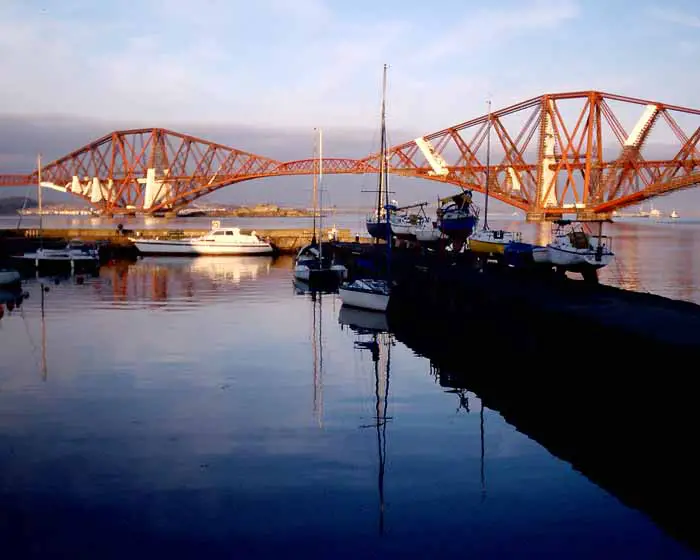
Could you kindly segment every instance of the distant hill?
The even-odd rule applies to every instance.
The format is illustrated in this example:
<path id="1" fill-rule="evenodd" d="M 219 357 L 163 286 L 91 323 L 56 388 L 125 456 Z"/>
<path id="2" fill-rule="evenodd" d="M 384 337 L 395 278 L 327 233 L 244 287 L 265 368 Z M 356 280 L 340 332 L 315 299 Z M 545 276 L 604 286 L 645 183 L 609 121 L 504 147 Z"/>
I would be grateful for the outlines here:
<path id="1" fill-rule="evenodd" d="M 36 208 L 38 205 L 36 200 L 30 198 L 26 198 L 22 196 L 13 196 L 9 197 L 0 198 L 0 214 L 14 214 L 18 210 L 25 208 Z"/>

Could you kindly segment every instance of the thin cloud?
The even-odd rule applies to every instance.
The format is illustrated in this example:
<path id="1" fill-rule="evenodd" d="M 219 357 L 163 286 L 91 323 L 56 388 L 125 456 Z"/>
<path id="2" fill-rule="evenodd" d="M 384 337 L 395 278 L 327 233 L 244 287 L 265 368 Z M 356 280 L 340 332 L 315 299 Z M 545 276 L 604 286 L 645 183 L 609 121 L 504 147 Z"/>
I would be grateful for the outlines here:
<path id="1" fill-rule="evenodd" d="M 668 23 L 694 28 L 700 28 L 700 16 L 687 13 L 672 8 L 660 7 L 654 7 L 649 9 L 649 15 L 655 19 L 664 21 Z"/>

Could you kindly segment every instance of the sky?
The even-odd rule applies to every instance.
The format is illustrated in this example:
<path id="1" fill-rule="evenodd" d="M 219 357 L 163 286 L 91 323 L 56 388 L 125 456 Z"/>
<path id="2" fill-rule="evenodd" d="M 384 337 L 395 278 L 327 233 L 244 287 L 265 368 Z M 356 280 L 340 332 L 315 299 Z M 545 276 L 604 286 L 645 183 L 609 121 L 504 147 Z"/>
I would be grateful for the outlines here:
<path id="1" fill-rule="evenodd" d="M 159 126 L 195 134 L 280 160 L 309 156 L 313 127 L 324 127 L 327 155 L 359 157 L 377 149 L 382 64 L 389 64 L 387 123 L 391 145 L 485 114 L 487 98 L 495 109 L 544 93 L 592 89 L 700 108 L 700 73 L 695 71 L 700 53 L 700 4 L 695 0 L 514 0 L 488 3 L 469 0 L 444 0 L 440 2 L 345 0 L 123 0 L 115 3 L 85 0 L 0 0 L 0 173 L 29 170 L 38 150 L 52 160 L 114 129 Z M 259 183 L 260 196 L 283 198 L 296 189 L 280 186 L 300 180 L 276 179 Z M 228 190 L 216 193 L 219 198 L 236 195 Z"/>

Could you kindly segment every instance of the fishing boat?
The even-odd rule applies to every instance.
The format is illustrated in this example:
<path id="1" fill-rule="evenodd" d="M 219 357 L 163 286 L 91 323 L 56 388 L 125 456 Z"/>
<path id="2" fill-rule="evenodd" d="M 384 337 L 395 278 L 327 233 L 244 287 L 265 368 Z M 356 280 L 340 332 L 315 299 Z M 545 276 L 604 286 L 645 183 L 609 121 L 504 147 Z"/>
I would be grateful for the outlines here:
<path id="1" fill-rule="evenodd" d="M 272 255 L 275 250 L 271 243 L 259 238 L 254 231 L 249 234 L 242 233 L 239 227 L 220 227 L 219 221 L 213 221 L 211 230 L 203 236 L 187 238 L 162 238 L 145 239 L 137 237 L 128 237 L 134 243 L 140 253 L 151 255 Z"/>
<path id="2" fill-rule="evenodd" d="M 344 305 L 383 312 L 387 310 L 391 294 L 391 285 L 388 273 L 386 278 L 362 278 L 344 282 L 339 286 L 339 296 Z M 386 121 L 386 80 L 387 66 L 385 63 L 383 71 L 383 81 L 381 115 L 379 183 L 378 191 L 388 198 L 388 187 L 387 182 L 388 174 Z M 390 266 L 391 259 L 390 255 L 392 242 L 389 222 L 390 206 L 387 199 L 384 205 L 385 211 L 384 216 L 386 223 L 387 271 Z M 379 240 L 375 238 L 375 246 Z"/>
<path id="3" fill-rule="evenodd" d="M 327 284 L 341 281 L 347 277 L 347 269 L 344 265 L 334 264 L 331 256 L 323 254 L 323 238 L 322 234 L 317 237 L 316 228 L 316 216 L 319 215 L 319 230 L 322 231 L 322 218 L 323 212 L 322 203 L 319 204 L 318 192 L 322 185 L 323 169 L 322 130 L 318 129 L 318 173 L 313 175 L 313 226 L 311 242 L 300 249 L 295 258 L 294 275 L 296 279 L 313 285 L 321 283 Z M 320 207 L 320 213 L 316 212 Z"/>
<path id="4" fill-rule="evenodd" d="M 585 230 L 583 223 L 571 220 L 557 220 L 553 225 L 554 229 L 552 240 L 547 246 L 549 261 L 559 269 L 580 272 L 586 275 L 590 270 L 594 272 L 610 263 L 614 259 L 614 254 L 611 249 L 612 241 L 610 237 L 602 235 L 602 222 L 598 222 L 599 226 L 599 231 L 597 235 L 593 235 Z"/>

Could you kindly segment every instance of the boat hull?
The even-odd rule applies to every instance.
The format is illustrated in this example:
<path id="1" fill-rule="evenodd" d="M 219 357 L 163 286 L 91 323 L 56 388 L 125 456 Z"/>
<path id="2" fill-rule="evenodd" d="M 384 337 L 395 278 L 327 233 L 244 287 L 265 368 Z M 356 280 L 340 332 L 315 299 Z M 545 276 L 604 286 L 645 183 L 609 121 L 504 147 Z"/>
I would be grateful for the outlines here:
<path id="1" fill-rule="evenodd" d="M 493 241 L 486 241 L 475 239 L 469 239 L 469 247 L 472 252 L 484 253 L 493 254 L 503 254 L 505 250 L 506 243 Z"/>
<path id="2" fill-rule="evenodd" d="M 443 217 L 439 223 L 439 228 L 440 232 L 449 237 L 460 237 L 465 238 L 472 234 L 477 224 L 478 218 L 475 216 L 472 215 L 455 218 Z"/>
<path id="3" fill-rule="evenodd" d="M 414 232 L 415 226 L 409 223 L 391 223 L 391 230 L 393 235 L 399 239 L 414 240 L 417 238 Z"/>
<path id="4" fill-rule="evenodd" d="M 274 253 L 274 248 L 269 244 L 223 244 L 225 243 L 214 244 L 192 241 L 144 240 L 132 240 L 141 254 L 158 255 L 216 255 L 220 256 L 255 255 L 270 255 Z"/>
<path id="5" fill-rule="evenodd" d="M 389 232 L 389 228 L 388 224 L 384 221 L 366 221 L 366 227 L 369 234 L 372 237 L 380 239 L 387 239 Z"/>
<path id="6" fill-rule="evenodd" d="M 546 247 L 534 247 L 532 250 L 532 257 L 534 262 L 538 264 L 551 264 L 549 253 L 549 249 Z"/>
<path id="7" fill-rule="evenodd" d="M 596 270 L 605 267 L 613 260 L 615 254 L 609 253 L 605 253 L 597 255 L 595 251 L 583 251 L 569 250 L 547 245 L 550 262 L 554 265 L 574 271 L 585 270 Z"/>
<path id="8" fill-rule="evenodd" d="M 339 290 L 339 295 L 344 305 L 352 307 L 377 311 L 386 311 L 389 301 L 389 295 L 363 292 L 341 288 Z"/>
<path id="9" fill-rule="evenodd" d="M 5 269 L 0 271 L 0 286 L 12 286 L 20 284 L 21 280 L 20 272 L 12 269 Z"/>
<path id="10" fill-rule="evenodd" d="M 315 268 L 302 264 L 297 264 L 294 269 L 294 277 L 297 279 L 308 283 L 333 281 L 337 282 L 343 280 L 347 277 L 347 268 L 342 265 L 333 265 L 329 268 Z"/>
<path id="11" fill-rule="evenodd" d="M 431 228 L 416 229 L 415 233 L 416 239 L 421 242 L 431 242 L 438 241 L 442 236 L 442 232 L 437 228 Z"/>

